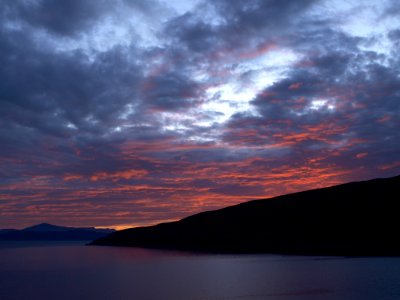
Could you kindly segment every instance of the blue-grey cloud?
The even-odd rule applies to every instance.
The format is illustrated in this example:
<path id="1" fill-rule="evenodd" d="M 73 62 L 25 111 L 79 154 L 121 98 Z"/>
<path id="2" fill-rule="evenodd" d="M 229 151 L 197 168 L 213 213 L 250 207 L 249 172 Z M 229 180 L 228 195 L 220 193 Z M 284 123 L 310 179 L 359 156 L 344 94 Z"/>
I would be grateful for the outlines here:
<path id="1" fill-rule="evenodd" d="M 396 1 L 381 2 L 375 19 L 383 19 L 388 29 L 375 28 L 357 32 L 364 25 L 340 24 L 344 20 L 358 22 L 351 16 L 360 8 L 355 2 L 349 13 L 338 9 L 334 14 L 328 9 L 330 0 L 278 1 L 274 0 L 248 1 L 201 1 L 191 10 L 181 14 L 165 1 L 81 1 L 21 0 L 0 2 L 0 203 L 0 226 L 19 226 L 38 221 L 46 214 L 50 220 L 60 220 L 78 225 L 139 225 L 181 217 L 195 211 L 219 207 L 245 200 L 365 178 L 394 175 L 399 169 L 400 80 L 398 73 L 400 64 Z"/>

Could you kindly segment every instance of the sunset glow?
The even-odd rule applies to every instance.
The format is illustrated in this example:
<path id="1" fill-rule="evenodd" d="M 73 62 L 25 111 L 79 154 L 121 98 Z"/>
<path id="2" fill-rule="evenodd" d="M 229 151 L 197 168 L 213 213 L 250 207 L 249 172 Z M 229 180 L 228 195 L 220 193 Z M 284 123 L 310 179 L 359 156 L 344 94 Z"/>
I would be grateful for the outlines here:
<path id="1" fill-rule="evenodd" d="M 398 175 L 400 171 L 400 15 L 398 1 L 275 0 L 249 1 L 210 0 L 166 1 L 115 1 L 68 0 L 56 7 L 49 1 L 3 1 L 0 5 L 0 189 L 0 228 L 20 228 L 43 222 L 74 226 L 112 227 L 119 229 L 175 220 L 197 212 L 220 208 L 245 201 L 353 181 Z"/>

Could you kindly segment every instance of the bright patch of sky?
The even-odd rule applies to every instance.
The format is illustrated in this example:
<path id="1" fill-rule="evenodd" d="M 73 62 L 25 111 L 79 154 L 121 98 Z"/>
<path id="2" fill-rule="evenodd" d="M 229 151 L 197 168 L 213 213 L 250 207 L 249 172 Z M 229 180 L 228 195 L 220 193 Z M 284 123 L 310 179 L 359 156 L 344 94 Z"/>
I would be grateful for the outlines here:
<path id="1" fill-rule="evenodd" d="M 160 3 L 165 4 L 163 5 L 168 6 L 175 10 L 179 15 L 184 14 L 189 11 L 193 10 L 198 3 L 200 3 L 200 0 L 160 0 Z"/>
<path id="2" fill-rule="evenodd" d="M 318 99 L 311 101 L 311 102 L 308 108 L 310 110 L 318 111 L 323 109 L 334 110 L 335 108 L 335 106 L 333 104 L 329 103 L 329 101 L 325 99 Z"/>
<path id="3" fill-rule="evenodd" d="M 207 100 L 203 105 L 199 107 L 199 110 L 208 110 L 220 113 L 216 115 L 214 119 L 210 120 L 199 120 L 196 122 L 206 126 L 210 126 L 215 123 L 222 123 L 230 119 L 231 116 L 237 113 L 245 112 L 257 115 L 250 103 L 260 92 L 284 76 L 284 73 L 301 57 L 289 49 L 274 49 L 274 50 L 263 53 L 258 56 L 247 59 L 242 59 L 230 73 L 230 76 L 221 83 L 211 87 L 206 90 L 206 96 Z"/>

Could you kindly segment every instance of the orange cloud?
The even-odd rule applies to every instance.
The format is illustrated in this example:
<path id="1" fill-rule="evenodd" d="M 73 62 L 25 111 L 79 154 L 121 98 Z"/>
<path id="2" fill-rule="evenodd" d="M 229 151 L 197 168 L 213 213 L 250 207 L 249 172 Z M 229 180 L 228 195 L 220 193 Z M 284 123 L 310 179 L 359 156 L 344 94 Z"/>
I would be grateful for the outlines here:
<path id="1" fill-rule="evenodd" d="M 72 174 L 68 174 L 63 177 L 64 181 L 68 181 L 81 180 L 84 178 L 82 175 Z"/>
<path id="2" fill-rule="evenodd" d="M 254 59 L 267 53 L 276 50 L 278 47 L 278 45 L 274 43 L 268 42 L 266 42 L 259 45 L 253 50 L 246 52 L 244 52 L 240 54 L 240 58 L 245 59 Z"/>
<path id="3" fill-rule="evenodd" d="M 125 180 L 136 178 L 141 178 L 147 175 L 149 171 L 145 170 L 139 170 L 131 169 L 133 170 L 119 171 L 110 173 L 104 172 L 100 172 L 90 176 L 90 180 L 92 181 L 105 180 L 117 181 L 123 179 L 127 179 Z"/>
<path id="4" fill-rule="evenodd" d="M 389 115 L 386 115 L 377 120 L 377 122 L 381 123 L 385 123 L 391 121 L 392 119 L 393 118 Z"/>
<path id="5" fill-rule="evenodd" d="M 295 90 L 300 88 L 303 84 L 302 82 L 296 82 L 298 83 L 294 83 L 290 85 L 288 89 L 291 90 Z"/>
<path id="6" fill-rule="evenodd" d="M 367 154 L 369 153 L 364 152 L 362 153 L 360 153 L 356 154 L 356 158 L 359 159 L 361 159 L 369 155 Z"/>
<path id="7" fill-rule="evenodd" d="M 388 170 L 393 169 L 399 167 L 400 167 L 400 161 L 395 162 L 390 164 L 387 164 L 379 166 L 379 169 L 382 170 Z"/>

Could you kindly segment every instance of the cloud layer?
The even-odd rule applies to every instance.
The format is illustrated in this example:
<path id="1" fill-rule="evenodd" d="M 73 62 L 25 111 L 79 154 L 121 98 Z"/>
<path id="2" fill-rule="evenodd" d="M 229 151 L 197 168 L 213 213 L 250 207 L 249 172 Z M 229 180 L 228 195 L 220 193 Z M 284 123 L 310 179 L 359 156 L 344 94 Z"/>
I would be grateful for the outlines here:
<path id="1" fill-rule="evenodd" d="M 44 221 L 67 225 L 124 227 L 155 223 L 179 218 L 195 212 L 217 208 L 247 200 L 374 177 L 397 175 L 400 170 L 400 75 L 400 25 L 396 3 L 388 1 L 347 2 L 327 0 L 188 1 L 185 6 L 169 1 L 94 1 L 19 0 L 0 3 L 0 213 L 0 227 L 21 227 Z"/>

